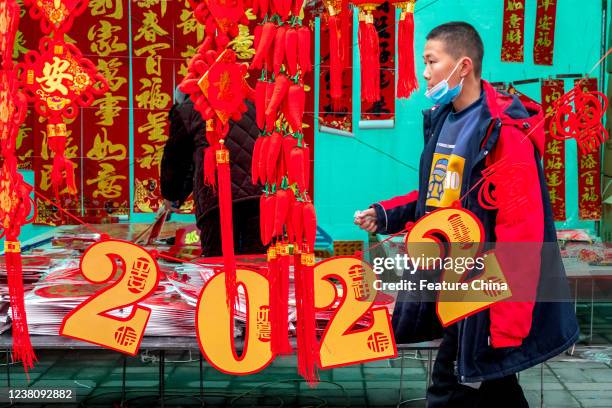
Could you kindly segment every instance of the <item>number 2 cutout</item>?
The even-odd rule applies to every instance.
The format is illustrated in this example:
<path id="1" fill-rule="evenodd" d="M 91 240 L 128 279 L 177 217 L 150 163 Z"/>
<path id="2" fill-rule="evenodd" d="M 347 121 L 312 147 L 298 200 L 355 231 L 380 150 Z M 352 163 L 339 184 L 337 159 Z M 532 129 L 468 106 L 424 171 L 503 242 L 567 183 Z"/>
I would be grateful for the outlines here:
<path id="1" fill-rule="evenodd" d="M 157 288 L 159 277 L 159 268 L 155 260 L 146 250 L 132 243 L 118 240 L 107 240 L 95 244 L 88 248 L 81 258 L 81 270 L 86 279 L 93 283 L 101 284 L 111 281 L 117 274 L 117 267 L 121 264 L 121 273 L 116 281 L 111 286 L 103 288 L 68 314 L 63 321 L 59 332 L 63 336 L 85 341 L 135 356 L 137 352 L 150 316 L 151 310 L 138 304 Z M 131 314 L 126 318 L 119 318 L 108 314 L 111 310 L 132 306 Z"/>
<path id="2" fill-rule="evenodd" d="M 391 332 L 390 316 L 387 307 L 372 307 L 377 292 L 372 285 L 376 277 L 371 267 L 358 258 L 350 257 L 336 257 L 317 264 L 314 269 L 314 280 L 315 308 L 320 309 L 328 309 L 334 306 L 340 296 L 340 302 L 321 339 L 320 350 L 320 368 L 329 368 L 375 360 L 395 357 L 397 353 L 396 345 Z M 363 329 L 352 329 L 356 322 L 369 312 L 371 313 L 371 325 Z M 329 278 L 334 278 L 340 281 L 343 287 L 342 296 L 338 294 L 337 287 Z"/>
<path id="3" fill-rule="evenodd" d="M 455 259 L 461 258 L 468 259 L 474 259 L 481 254 L 482 240 L 484 234 L 482 225 L 473 213 L 462 208 L 444 208 L 432 212 L 417 222 L 406 236 L 406 246 L 407 252 L 415 257 L 422 256 L 428 258 L 440 259 L 445 257 L 443 249 L 445 242 L 450 243 L 447 257 Z M 437 313 L 441 322 L 445 327 L 455 322 L 484 309 L 496 302 L 510 297 L 512 292 L 508 289 L 499 291 L 470 289 L 466 290 L 439 290 L 437 305 Z M 475 280 L 499 283 L 507 283 L 494 252 L 490 251 L 482 255 L 484 268 L 484 272 L 470 280 L 464 279 L 468 272 L 467 268 L 463 273 L 458 273 L 452 269 L 445 269 L 441 280 L 450 283 L 469 283 Z"/>

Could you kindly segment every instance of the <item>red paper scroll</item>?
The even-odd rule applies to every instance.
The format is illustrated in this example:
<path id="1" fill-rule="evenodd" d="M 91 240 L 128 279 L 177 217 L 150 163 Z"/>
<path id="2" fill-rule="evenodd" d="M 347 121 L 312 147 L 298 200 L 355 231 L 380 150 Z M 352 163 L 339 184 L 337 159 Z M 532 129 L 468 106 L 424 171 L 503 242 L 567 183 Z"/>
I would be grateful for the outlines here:
<path id="1" fill-rule="evenodd" d="M 522 62 L 524 58 L 524 22 L 525 0 L 504 0 L 503 33 L 501 59 L 505 62 Z"/>
<path id="2" fill-rule="evenodd" d="M 88 8 L 73 28 L 74 34 L 80 48 L 87 52 L 100 73 L 108 80 L 109 88 L 105 94 L 94 101 L 91 107 L 83 110 L 82 114 L 85 132 L 82 145 L 83 181 L 83 202 L 86 216 L 93 220 L 100 221 L 103 217 L 111 215 L 129 214 L 129 110 L 129 103 L 128 0 L 113 0 L 104 2 L 90 2 Z"/>
<path id="3" fill-rule="evenodd" d="M 553 65 L 554 38 L 555 31 L 557 0 L 537 0 L 536 27 L 534 41 L 534 63 L 542 65 Z"/>
<path id="4" fill-rule="evenodd" d="M 585 220 L 600 220 L 601 216 L 601 203 L 602 199 L 601 188 L 601 155 L 599 149 L 589 151 L 583 154 L 578 148 L 577 156 L 578 164 L 578 198 L 579 218 Z M 576 80 L 574 84 L 578 85 L 581 80 L 583 92 L 598 92 L 597 78 L 586 79 Z"/>
<path id="5" fill-rule="evenodd" d="M 562 221 L 566 219 L 566 206 L 565 193 L 566 189 L 565 168 L 565 141 L 554 138 L 551 132 L 550 122 L 554 104 L 564 93 L 564 84 L 563 80 L 547 80 L 542 83 L 541 91 L 542 105 L 546 120 L 545 125 L 545 149 L 543 157 L 545 179 L 548 187 L 553 213 L 554 221 Z"/>
<path id="6" fill-rule="evenodd" d="M 381 77 L 380 84 L 381 89 L 380 92 L 381 97 L 379 101 L 371 103 L 364 102 L 362 97 L 361 110 L 361 120 L 385 120 L 394 119 L 395 115 L 395 8 L 388 2 L 384 2 L 373 12 L 374 20 L 379 39 L 380 61 L 380 73 Z"/>
<path id="7" fill-rule="evenodd" d="M 351 14 L 346 32 L 348 38 L 344 39 L 348 45 L 342 73 L 342 96 L 336 101 L 332 101 L 331 89 L 330 66 L 330 30 L 332 29 L 326 21 L 324 21 L 326 14 L 322 19 L 320 26 L 320 81 L 319 104 L 319 125 L 352 133 L 352 79 L 352 44 L 353 38 L 352 33 L 353 27 Z M 336 28 L 342 37 L 342 27 L 339 22 Z M 340 11 L 340 13 L 348 13 L 350 9 Z M 342 18 L 337 19 L 340 22 Z"/>
<path id="8" fill-rule="evenodd" d="M 161 196 L 158 182 L 164 145 L 168 137 L 168 112 L 172 104 L 173 87 L 172 56 L 172 10 L 168 8 L 166 2 L 132 2 L 132 46 L 133 58 L 134 128 L 134 212 L 155 212 L 159 208 Z"/>

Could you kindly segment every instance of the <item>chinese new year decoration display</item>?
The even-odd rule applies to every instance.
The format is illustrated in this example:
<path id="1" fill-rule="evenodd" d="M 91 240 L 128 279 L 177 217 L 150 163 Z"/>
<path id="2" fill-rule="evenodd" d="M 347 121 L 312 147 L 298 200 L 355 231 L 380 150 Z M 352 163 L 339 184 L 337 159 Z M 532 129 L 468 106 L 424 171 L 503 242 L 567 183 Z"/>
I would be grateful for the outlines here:
<path id="1" fill-rule="evenodd" d="M 108 88 L 108 84 L 102 75 L 98 73 L 92 62 L 82 57 L 80 52 L 75 46 L 64 41 L 49 37 L 44 37 L 40 40 L 39 51 L 31 51 L 26 54 L 23 62 L 17 65 L 21 83 L 29 101 L 33 102 L 35 110 L 38 114 L 47 118 L 47 142 L 50 149 L 54 154 L 51 179 L 57 197 L 59 193 L 59 188 L 65 176 L 68 192 L 73 195 L 77 192 L 74 172 L 76 164 L 65 157 L 67 130 L 63 119 L 76 117 L 79 107 L 89 106 L 94 100 L 94 95 L 102 95 Z"/>

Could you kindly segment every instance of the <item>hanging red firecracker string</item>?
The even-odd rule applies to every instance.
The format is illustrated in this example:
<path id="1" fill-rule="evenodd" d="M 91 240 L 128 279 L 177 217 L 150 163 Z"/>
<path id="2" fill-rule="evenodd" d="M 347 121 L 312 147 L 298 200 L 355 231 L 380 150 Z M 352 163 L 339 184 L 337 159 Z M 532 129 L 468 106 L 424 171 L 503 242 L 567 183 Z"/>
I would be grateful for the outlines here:
<path id="1" fill-rule="evenodd" d="M 409 98 L 414 91 L 418 89 L 418 81 L 416 76 L 414 50 L 414 12 L 416 0 L 410 0 L 406 1 L 394 2 L 395 7 L 401 10 L 398 26 L 398 71 L 397 94 L 397 98 Z"/>
<path id="2" fill-rule="evenodd" d="M 359 42 L 361 73 L 361 79 L 362 99 L 366 102 L 372 103 L 380 100 L 380 62 L 379 57 L 380 53 L 379 46 L 379 37 L 375 26 L 373 12 L 382 3 L 370 0 L 353 0 L 352 3 L 359 8 Z"/>
<path id="3" fill-rule="evenodd" d="M 553 114 L 550 124 L 550 134 L 558 140 L 575 139 L 583 155 L 598 150 L 600 145 L 608 139 L 609 135 L 602 123 L 602 119 L 606 111 L 608 104 L 607 96 L 600 92 L 588 92 L 583 89 L 580 80 L 574 88 L 553 103 Z"/>
<path id="4" fill-rule="evenodd" d="M 26 54 L 23 61 L 17 65 L 18 74 L 25 93 L 29 101 L 33 102 L 37 113 L 47 118 L 47 142 L 50 149 L 54 154 L 51 181 L 57 197 L 64 176 L 69 194 L 76 194 L 76 186 L 74 176 L 75 163 L 65 157 L 67 130 L 64 118 L 75 118 L 78 113 L 78 108 L 90 106 L 98 95 L 102 95 L 108 88 L 107 81 L 96 69 L 90 60 L 83 58 L 79 50 L 73 45 L 61 40 L 47 37 L 43 37 L 40 42 L 38 51 L 31 51 Z"/>

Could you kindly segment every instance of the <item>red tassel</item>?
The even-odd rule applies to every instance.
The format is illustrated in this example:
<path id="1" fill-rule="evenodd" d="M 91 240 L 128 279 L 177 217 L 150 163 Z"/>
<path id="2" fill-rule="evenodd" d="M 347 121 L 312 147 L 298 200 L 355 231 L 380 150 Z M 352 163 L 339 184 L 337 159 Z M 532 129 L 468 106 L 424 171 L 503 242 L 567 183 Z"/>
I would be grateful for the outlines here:
<path id="1" fill-rule="evenodd" d="M 301 266 L 295 270 L 295 280 L 297 284 L 296 289 L 299 289 L 299 293 L 296 293 L 298 329 L 297 343 L 298 345 L 298 373 L 307 381 L 310 386 L 314 386 L 318 380 L 317 363 L 319 361 L 317 340 L 316 333 L 316 319 L 314 303 L 314 253 L 306 251 L 297 257 L 296 264 Z"/>
<path id="2" fill-rule="evenodd" d="M 204 183 L 210 186 L 214 189 L 216 189 L 216 171 L 215 154 L 215 150 L 212 146 L 205 149 L 204 154 Z"/>
<path id="3" fill-rule="evenodd" d="M 270 281 L 271 298 L 272 328 L 273 333 L 272 338 L 272 352 L 276 355 L 291 354 L 292 348 L 289 342 L 288 329 L 288 307 L 289 285 L 289 254 L 288 245 L 284 243 L 277 243 L 277 245 L 270 247 L 268 251 L 269 264 L 271 268 Z"/>
<path id="4" fill-rule="evenodd" d="M 361 68 L 362 98 L 369 103 L 378 101 L 380 98 L 380 73 L 379 50 L 379 41 L 375 26 L 373 22 L 373 17 L 371 13 L 361 12 L 359 24 L 359 41 Z"/>
<path id="5" fill-rule="evenodd" d="M 22 262 L 21 258 L 20 245 L 17 240 L 12 240 L 7 237 L 5 244 L 5 255 L 10 302 L 12 317 L 12 328 L 13 344 L 12 355 L 14 360 L 22 361 L 24 369 L 27 373 L 29 369 L 33 368 L 33 364 L 37 359 L 31 344 L 24 301 L 24 292 L 22 272 Z"/>
<path id="6" fill-rule="evenodd" d="M 344 68 L 342 58 L 341 51 L 342 43 L 341 45 L 342 37 L 338 26 L 337 15 L 330 15 L 328 24 L 329 30 L 329 42 L 330 86 L 330 96 L 335 109 L 339 106 L 342 95 L 342 73 Z"/>
<path id="7" fill-rule="evenodd" d="M 65 177 L 67 189 L 69 194 L 74 195 L 77 193 L 74 171 L 76 165 L 65 157 L 66 140 L 67 136 L 66 125 L 50 118 L 50 122 L 47 126 L 47 141 L 49 149 L 53 152 L 53 164 L 50 177 L 57 197 L 59 195 L 60 187 L 63 183 L 65 171 Z"/>
<path id="8" fill-rule="evenodd" d="M 399 49 L 398 58 L 398 73 L 397 98 L 409 98 L 414 91 L 418 89 L 418 82 L 416 76 L 414 54 L 414 2 L 408 2 L 405 10 L 402 11 L 398 28 L 398 45 Z"/>
<path id="9" fill-rule="evenodd" d="M 232 208 L 232 200 L 231 181 L 229 161 L 229 152 L 222 143 L 216 151 L 216 158 L 218 181 L 218 191 L 221 229 L 222 250 L 224 261 L 224 268 L 228 307 L 232 317 L 234 314 L 234 309 L 237 299 L 236 272 L 236 263 L 234 251 L 233 229 Z"/>

